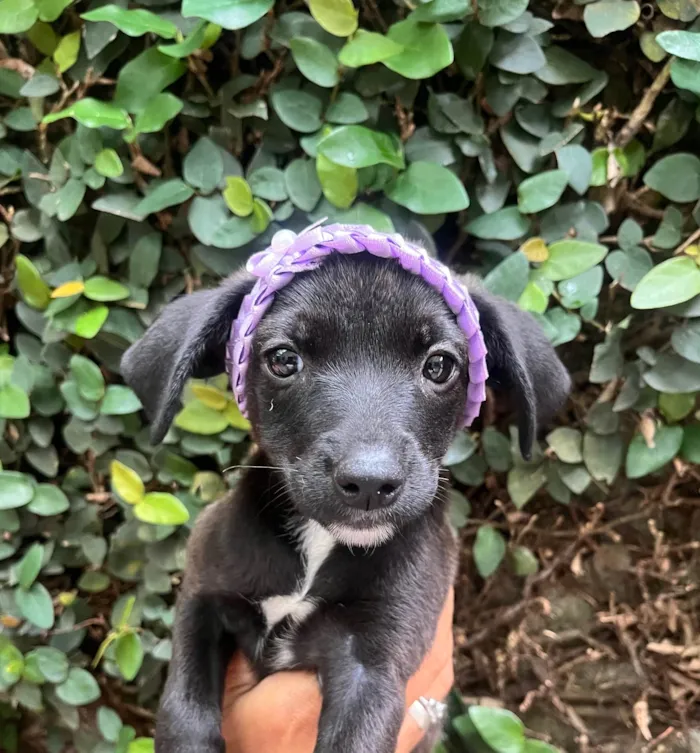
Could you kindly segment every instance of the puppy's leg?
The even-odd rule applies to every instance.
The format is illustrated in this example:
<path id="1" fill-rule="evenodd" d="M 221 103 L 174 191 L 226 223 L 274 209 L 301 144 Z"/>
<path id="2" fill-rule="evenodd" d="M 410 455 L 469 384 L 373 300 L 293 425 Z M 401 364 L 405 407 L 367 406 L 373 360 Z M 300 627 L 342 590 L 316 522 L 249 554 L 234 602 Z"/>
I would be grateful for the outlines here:
<path id="1" fill-rule="evenodd" d="M 315 666 L 318 670 L 323 699 L 317 743 L 313 753 L 394 753 L 398 735 L 405 714 L 404 703 L 406 684 L 413 667 L 401 667 L 402 662 L 387 644 L 389 633 L 383 625 L 362 624 L 358 626 L 342 618 L 321 617 L 308 622 L 299 634 L 295 650 L 297 664 L 304 666 Z"/>
<path id="2" fill-rule="evenodd" d="M 220 734 L 222 697 L 226 667 L 234 650 L 236 627 L 250 618 L 245 603 L 223 604 L 215 596 L 185 595 L 177 604 L 177 613 L 173 642 L 173 656 L 157 719 L 155 753 L 224 753 L 224 742 Z"/>

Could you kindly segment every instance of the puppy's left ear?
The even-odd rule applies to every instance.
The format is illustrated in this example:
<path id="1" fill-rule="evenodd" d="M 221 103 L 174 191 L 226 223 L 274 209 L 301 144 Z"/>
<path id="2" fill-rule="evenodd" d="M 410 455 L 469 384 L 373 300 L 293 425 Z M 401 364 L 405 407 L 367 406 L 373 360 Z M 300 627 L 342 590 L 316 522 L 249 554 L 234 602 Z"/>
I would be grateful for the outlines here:
<path id="1" fill-rule="evenodd" d="M 508 391 L 514 395 L 518 412 L 519 441 L 522 456 L 529 460 L 538 425 L 552 417 L 563 405 L 570 391 L 571 383 L 570 377 L 540 325 L 534 317 L 514 304 L 488 292 L 477 278 L 469 276 L 465 281 L 469 292 L 480 313 L 480 322 L 487 349 L 488 385 L 497 390 Z"/>
<path id="2" fill-rule="evenodd" d="M 155 445 L 162 441 L 175 415 L 186 380 L 191 377 L 206 378 L 225 372 L 225 348 L 231 325 L 237 314 L 244 297 L 253 287 L 254 278 L 244 270 L 233 275 L 216 288 L 183 296 L 167 305 L 142 337 L 124 353 L 120 366 L 123 378 L 139 397 L 151 422 L 151 442 Z"/>

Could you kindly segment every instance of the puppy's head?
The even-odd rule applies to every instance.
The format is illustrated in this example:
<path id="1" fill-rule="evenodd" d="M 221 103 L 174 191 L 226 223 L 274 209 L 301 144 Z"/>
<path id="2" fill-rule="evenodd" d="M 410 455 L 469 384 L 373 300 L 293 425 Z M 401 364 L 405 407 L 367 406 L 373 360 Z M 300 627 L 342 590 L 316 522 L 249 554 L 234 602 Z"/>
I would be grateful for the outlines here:
<path id="1" fill-rule="evenodd" d="M 440 462 L 460 423 L 465 409 L 468 360 L 464 335 L 442 297 L 423 280 L 393 262 L 364 255 L 336 256 L 329 258 L 316 270 L 298 275 L 278 295 L 256 330 L 247 378 L 247 405 L 257 440 L 273 465 L 282 468 L 290 499 L 300 513 L 325 525 L 338 539 L 350 544 L 370 544 L 389 538 L 402 524 L 426 511 L 436 495 Z M 186 296 L 167 306 L 145 336 L 128 350 L 122 361 L 123 377 L 138 394 L 152 423 L 152 441 L 161 442 L 176 411 L 184 384 L 189 377 L 205 377 L 224 372 L 224 352 L 231 324 L 245 295 L 255 280 L 242 271 L 215 289 Z M 570 388 L 568 375 L 535 320 L 514 305 L 491 296 L 472 278 L 466 284 L 479 311 L 488 353 L 490 384 L 513 394 L 518 404 L 521 449 L 527 455 L 538 423 L 559 408 Z"/>

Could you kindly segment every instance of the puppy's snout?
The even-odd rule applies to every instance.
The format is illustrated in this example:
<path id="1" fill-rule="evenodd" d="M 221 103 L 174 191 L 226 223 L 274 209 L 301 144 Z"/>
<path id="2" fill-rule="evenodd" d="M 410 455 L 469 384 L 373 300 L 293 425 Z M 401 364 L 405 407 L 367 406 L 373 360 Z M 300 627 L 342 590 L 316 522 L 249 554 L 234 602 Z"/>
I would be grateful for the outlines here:
<path id="1" fill-rule="evenodd" d="M 344 456 L 336 466 L 333 477 L 339 499 L 348 506 L 367 511 L 388 506 L 396 500 L 405 479 L 399 460 L 389 448 L 375 445 L 356 449 Z"/>

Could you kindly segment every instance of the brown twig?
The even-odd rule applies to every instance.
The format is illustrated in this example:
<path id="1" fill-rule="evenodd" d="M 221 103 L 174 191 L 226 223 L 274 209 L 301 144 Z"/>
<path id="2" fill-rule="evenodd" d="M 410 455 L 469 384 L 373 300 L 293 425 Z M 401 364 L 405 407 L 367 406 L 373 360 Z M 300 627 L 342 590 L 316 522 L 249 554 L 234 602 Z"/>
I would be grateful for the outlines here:
<path id="1" fill-rule="evenodd" d="M 700 228 L 694 232 L 675 250 L 674 255 L 679 255 L 683 253 L 690 246 L 694 244 L 700 240 Z"/>
<path id="2" fill-rule="evenodd" d="M 669 81 L 671 68 L 671 60 L 669 60 L 661 70 L 643 96 L 639 103 L 632 113 L 628 121 L 619 132 L 615 140 L 617 147 L 624 147 L 629 144 L 642 126 L 651 111 L 657 98 Z"/>

